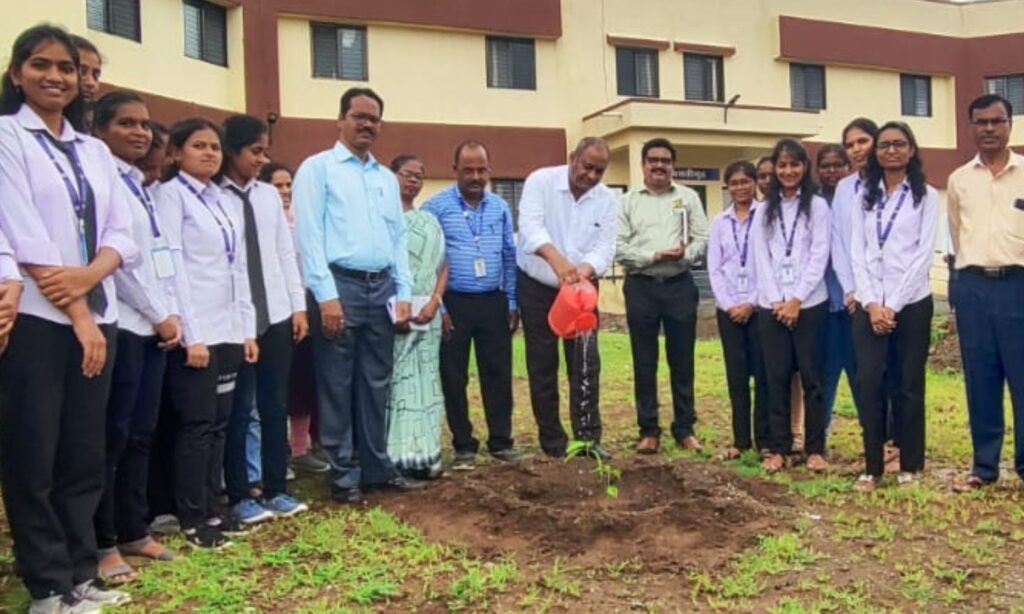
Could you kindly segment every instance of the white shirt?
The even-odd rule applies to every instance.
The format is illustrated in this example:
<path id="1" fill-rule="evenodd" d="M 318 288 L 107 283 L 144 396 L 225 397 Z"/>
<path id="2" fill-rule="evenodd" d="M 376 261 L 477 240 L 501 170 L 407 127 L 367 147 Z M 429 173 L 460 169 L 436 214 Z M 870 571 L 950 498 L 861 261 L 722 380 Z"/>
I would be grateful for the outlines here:
<path id="1" fill-rule="evenodd" d="M 604 184 L 598 184 L 576 201 L 570 191 L 568 165 L 538 169 L 528 176 L 524 185 L 519 208 L 519 226 L 516 259 L 518 267 L 533 279 L 551 287 L 559 287 L 559 280 L 550 265 L 535 252 L 544 244 L 551 244 L 576 266 L 587 262 L 600 278 L 612 263 L 615 253 L 618 218 L 618 198 Z"/>
<path id="2" fill-rule="evenodd" d="M 21 265 L 58 266 L 84 266 L 78 219 L 65 183 L 54 162 L 62 169 L 76 193 L 79 187 L 72 165 L 61 151 L 47 141 L 48 149 L 44 149 L 32 131 L 47 131 L 44 122 L 29 106 L 23 105 L 16 114 L 0 117 L 0 228 L 11 243 L 15 259 Z M 132 269 L 141 262 L 139 249 L 131 237 L 130 203 L 112 155 L 103 141 L 75 131 L 66 120 L 58 141 L 72 143 L 94 197 L 96 226 L 96 250 L 106 247 L 114 249 L 121 257 L 123 268 Z M 30 275 L 24 275 L 24 289 L 18 312 L 61 324 L 71 324 L 66 314 L 45 298 Z M 104 314 L 93 314 L 98 324 L 110 324 L 118 319 L 116 288 L 111 274 L 101 282 L 108 302 Z"/>
<path id="3" fill-rule="evenodd" d="M 183 172 L 178 175 L 202 195 L 202 201 L 176 177 L 162 184 L 155 194 L 160 219 L 176 261 L 176 292 L 181 313 L 185 345 L 201 344 L 243 343 L 245 339 L 255 338 L 255 312 L 251 301 L 246 262 L 246 253 L 242 219 L 234 206 L 225 205 L 220 188 L 211 182 L 205 185 Z M 228 256 L 233 251 L 233 262 Z"/>
<path id="4" fill-rule="evenodd" d="M 821 196 L 814 195 L 807 215 L 799 213 L 799 192 L 795 197 L 781 200 L 779 217 L 770 226 L 768 214 L 769 205 L 767 201 L 758 206 L 751 237 L 756 276 L 758 306 L 768 309 L 774 303 L 796 298 L 800 300 L 802 310 L 824 303 L 828 298 L 825 276 L 829 255 L 831 212 L 828 204 Z M 792 237 L 792 253 L 786 258 L 787 240 Z M 791 276 L 787 284 L 787 268 Z"/>
<path id="5" fill-rule="evenodd" d="M 855 173 L 842 179 L 838 184 L 831 203 L 832 220 L 831 243 L 831 259 L 834 272 L 842 287 L 844 296 L 855 291 L 855 280 L 850 259 L 850 250 L 852 235 L 853 212 L 861 208 L 862 190 L 862 181 L 859 174 Z"/>
<path id="6" fill-rule="evenodd" d="M 288 318 L 294 313 L 306 311 L 303 284 L 299 271 L 293 236 L 278 191 L 270 184 L 252 180 L 243 188 L 225 177 L 222 182 L 222 202 L 235 208 L 237 218 L 243 220 L 243 226 L 239 227 L 239 232 L 244 232 L 244 204 L 241 198 L 231 190 L 229 186 L 248 192 L 256 223 L 264 280 L 267 296 L 269 322 L 274 325 Z"/>
<path id="7" fill-rule="evenodd" d="M 155 205 L 151 192 L 144 186 L 144 174 L 135 166 L 115 157 L 115 161 L 122 178 L 123 188 L 128 191 L 131 200 L 132 228 L 133 239 L 139 247 L 142 257 L 140 266 L 130 272 L 120 269 L 113 275 L 118 293 L 119 311 L 118 328 L 142 336 L 154 335 L 154 325 L 161 323 L 172 314 L 179 314 L 174 292 L 174 276 L 159 280 L 156 273 L 154 257 L 154 248 L 167 245 L 167 239 L 156 216 Z M 138 197 L 128 186 L 128 180 L 145 197 L 149 199 L 148 204 L 154 208 L 152 221 L 145 202 Z M 154 224 L 159 237 L 154 235 Z"/>
<path id="8" fill-rule="evenodd" d="M 932 263 L 939 208 L 937 191 L 929 185 L 921 203 L 915 206 L 909 184 L 905 183 L 886 200 L 883 192 L 881 223 L 883 234 L 902 196 L 905 200 L 894 220 L 884 246 L 880 248 L 877 207 L 869 212 L 861 206 L 853 217 L 853 234 L 851 246 L 851 260 L 856 282 L 856 300 L 865 306 L 873 302 L 899 313 L 905 306 L 923 299 L 931 294 L 929 275 Z"/>

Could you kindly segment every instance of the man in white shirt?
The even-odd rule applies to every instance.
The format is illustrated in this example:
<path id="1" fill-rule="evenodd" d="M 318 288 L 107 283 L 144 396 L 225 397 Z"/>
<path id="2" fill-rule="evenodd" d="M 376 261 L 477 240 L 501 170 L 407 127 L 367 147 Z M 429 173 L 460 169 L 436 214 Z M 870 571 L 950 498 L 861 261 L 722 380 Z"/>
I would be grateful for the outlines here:
<path id="1" fill-rule="evenodd" d="M 525 338 L 531 402 L 538 427 L 541 448 L 551 457 L 565 456 L 568 439 L 559 417 L 558 356 L 558 339 L 548 325 L 547 315 L 562 284 L 573 284 L 583 279 L 594 281 L 606 272 L 614 257 L 617 228 L 617 197 L 600 182 L 609 162 L 610 149 L 600 138 L 588 137 L 581 140 L 570 156 L 568 165 L 537 169 L 526 180 L 520 202 L 518 243 L 516 252 L 518 296 Z M 574 439 L 592 442 L 591 453 L 605 459 L 611 457 L 600 445 L 599 382 L 600 364 L 596 333 L 563 342 L 570 379 L 570 415 Z"/>

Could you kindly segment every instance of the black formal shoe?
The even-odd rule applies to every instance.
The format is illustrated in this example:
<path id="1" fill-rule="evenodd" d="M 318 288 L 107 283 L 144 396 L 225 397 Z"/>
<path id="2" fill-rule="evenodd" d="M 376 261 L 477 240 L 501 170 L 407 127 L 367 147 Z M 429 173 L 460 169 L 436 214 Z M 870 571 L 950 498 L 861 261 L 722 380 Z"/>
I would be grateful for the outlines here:
<path id="1" fill-rule="evenodd" d="M 373 489 L 394 490 L 402 492 L 406 492 L 418 490 L 427 487 L 427 482 L 402 476 L 399 476 L 385 482 L 371 485 Z"/>
<path id="2" fill-rule="evenodd" d="M 566 451 L 564 448 L 552 449 L 548 449 L 543 449 L 544 454 L 550 458 L 555 459 L 564 459 L 566 455 Z"/>
<path id="3" fill-rule="evenodd" d="M 358 488 L 351 488 L 347 489 L 332 489 L 331 497 L 335 501 L 340 503 L 356 505 L 363 503 L 365 500 L 362 490 Z"/>
<path id="4" fill-rule="evenodd" d="M 498 460 L 507 463 L 519 463 L 522 459 L 521 454 L 513 448 L 507 448 L 491 452 L 491 456 Z"/>

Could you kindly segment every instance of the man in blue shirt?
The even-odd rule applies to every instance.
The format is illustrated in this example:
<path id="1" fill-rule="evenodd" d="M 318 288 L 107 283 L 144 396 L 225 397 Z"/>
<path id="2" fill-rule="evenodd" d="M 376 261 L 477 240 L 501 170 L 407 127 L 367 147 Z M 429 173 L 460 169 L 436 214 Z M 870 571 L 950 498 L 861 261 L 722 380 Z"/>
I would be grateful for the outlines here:
<path id="1" fill-rule="evenodd" d="M 422 487 L 422 483 L 400 477 L 386 451 L 386 403 L 393 366 L 394 327 L 388 311 L 388 300 L 395 297 L 394 321 L 401 326 L 410 319 L 411 284 L 403 216 L 397 182 L 393 174 L 369 153 L 379 133 L 384 101 L 369 88 L 351 88 L 342 96 L 339 122 L 339 139 L 332 149 L 311 156 L 298 168 L 293 187 L 298 243 L 305 282 L 320 307 L 312 310 L 313 337 L 322 444 L 332 468 L 332 495 L 336 500 L 352 503 L 362 502 L 362 486 L 388 486 L 404 490 Z"/>
<path id="2" fill-rule="evenodd" d="M 448 285 L 444 296 L 445 314 L 442 321 L 444 336 L 441 353 L 441 372 L 448 424 L 453 435 L 454 469 L 471 470 L 480 442 L 473 437 L 467 397 L 469 347 L 474 343 L 488 433 L 488 450 L 495 458 L 510 462 L 519 460 L 511 435 L 512 395 L 512 356 L 511 337 L 518 325 L 515 282 L 515 248 L 512 218 L 508 204 L 499 196 L 487 190 L 491 172 L 488 149 L 481 143 L 467 140 L 456 147 L 454 161 L 457 184 L 435 195 L 422 206 L 437 217 L 444 232 L 449 269 Z"/>

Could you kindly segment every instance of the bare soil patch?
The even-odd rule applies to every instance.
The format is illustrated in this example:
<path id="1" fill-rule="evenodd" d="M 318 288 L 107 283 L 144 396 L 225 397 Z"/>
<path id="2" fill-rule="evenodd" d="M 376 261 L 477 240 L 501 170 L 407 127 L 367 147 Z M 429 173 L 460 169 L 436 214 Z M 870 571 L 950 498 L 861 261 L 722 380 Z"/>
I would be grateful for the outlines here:
<path id="1" fill-rule="evenodd" d="M 739 477 L 731 470 L 707 463 L 679 460 L 670 463 L 655 459 L 629 458 L 612 462 L 623 473 L 618 481 L 619 497 L 609 497 L 593 471 L 594 463 L 583 458 L 569 461 L 528 460 L 516 465 L 489 466 L 470 473 L 453 474 L 415 497 L 389 497 L 380 501 L 382 506 L 423 531 L 431 539 L 464 543 L 471 553 L 485 557 L 511 555 L 532 560 L 572 558 L 589 566 L 637 559 L 649 571 L 676 571 L 714 568 L 757 541 L 757 537 L 785 525 L 784 519 L 793 515 L 792 505 L 782 486 Z"/>
<path id="2" fill-rule="evenodd" d="M 940 336 L 938 341 L 934 343 L 930 351 L 929 366 L 935 371 L 949 370 L 962 372 L 962 365 L 959 341 L 954 317 L 951 316 L 938 326 Z"/>

